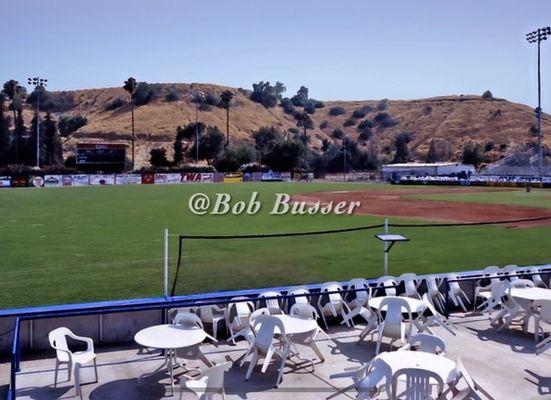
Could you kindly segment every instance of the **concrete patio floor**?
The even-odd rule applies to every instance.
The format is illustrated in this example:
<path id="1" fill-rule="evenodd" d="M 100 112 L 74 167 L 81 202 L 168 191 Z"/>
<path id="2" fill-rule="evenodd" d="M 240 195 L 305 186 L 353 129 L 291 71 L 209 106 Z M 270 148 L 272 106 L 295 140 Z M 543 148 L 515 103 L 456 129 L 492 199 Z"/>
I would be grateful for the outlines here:
<path id="1" fill-rule="evenodd" d="M 450 319 L 457 327 L 457 336 L 453 336 L 441 328 L 434 328 L 435 333 L 444 339 L 447 346 L 447 357 L 454 360 L 460 355 L 466 368 L 477 381 L 498 400 L 510 400 L 551 399 L 551 351 L 536 357 L 533 336 L 524 334 L 519 330 L 497 331 L 489 325 L 488 318 L 483 316 L 466 316 L 456 315 Z M 374 357 L 375 343 L 368 340 L 359 345 L 355 345 L 362 325 L 352 329 L 333 326 L 330 332 L 331 341 L 322 335 L 318 336 L 318 344 L 326 357 L 325 363 L 316 364 L 314 373 L 310 365 L 294 358 L 287 362 L 283 383 L 275 390 L 274 385 L 277 374 L 277 363 L 272 364 L 265 375 L 260 373 L 260 367 L 256 368 L 248 382 L 244 380 L 247 363 L 241 368 L 239 362 L 247 347 L 243 340 L 233 347 L 223 342 L 216 347 L 207 343 L 202 347 L 209 360 L 218 363 L 230 360 L 235 363 L 225 378 L 227 399 L 289 399 L 290 395 L 298 399 L 325 399 L 353 382 L 348 378 L 331 380 L 330 376 L 364 364 Z M 82 385 L 83 398 L 98 399 L 161 399 L 170 394 L 169 377 L 164 369 L 137 381 L 141 374 L 150 374 L 162 365 L 164 358 L 157 352 L 151 354 L 132 345 L 125 347 L 97 348 L 99 383 Z M 21 370 L 17 375 L 18 399 L 31 399 L 44 400 L 73 397 L 74 393 L 71 383 L 62 382 L 57 389 L 53 389 L 54 367 L 55 363 L 52 352 L 31 358 L 24 355 Z M 192 393 L 187 391 L 181 392 L 177 384 L 175 396 L 168 398 L 197 399 Z M 82 382 L 93 380 L 93 367 L 82 369 Z M 0 367 L 0 375 L 4 382 L 9 375 L 9 363 L 3 363 Z M 357 391 L 351 391 L 343 395 L 335 396 L 335 400 L 355 398 Z M 307 348 L 300 348 L 301 354 L 309 359 L 315 355 Z M 184 368 L 175 369 L 176 381 L 183 378 Z M 202 364 L 192 361 L 187 365 L 205 368 Z M 59 373 L 62 380 L 66 379 L 66 369 Z M 388 345 L 382 345 L 382 351 L 390 350 Z M 384 391 L 378 398 L 387 399 Z"/>

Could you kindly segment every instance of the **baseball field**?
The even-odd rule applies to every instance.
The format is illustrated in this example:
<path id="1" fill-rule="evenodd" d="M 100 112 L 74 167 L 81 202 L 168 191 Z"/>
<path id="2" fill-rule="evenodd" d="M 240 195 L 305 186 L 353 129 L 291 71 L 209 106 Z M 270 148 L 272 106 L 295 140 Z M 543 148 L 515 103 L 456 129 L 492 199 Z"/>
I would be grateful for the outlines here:
<path id="1" fill-rule="evenodd" d="M 527 193 L 521 189 L 478 188 L 312 183 L 247 183 L 243 184 L 212 184 L 160 185 L 0 190 L 0 308 L 47 304 L 156 296 L 161 295 L 163 286 L 163 230 L 190 235 L 228 235 L 301 232 L 356 227 L 382 223 L 386 215 L 392 223 L 456 223 L 527 219 L 551 216 L 551 191 L 537 190 Z M 382 274 L 383 246 L 373 235 L 382 231 L 378 229 L 314 236 L 283 237 L 263 239 L 185 240 L 180 273 L 175 288 L 175 294 L 239 288 L 258 287 L 349 279 L 355 277 L 375 277 Z M 424 273 L 466 270 L 492 265 L 551 263 L 551 219 L 536 222 L 444 227 L 392 227 L 391 232 L 406 235 L 411 242 L 397 244 L 391 251 L 390 274 L 397 275 L 406 272 Z M 202 192 L 213 198 L 216 193 L 229 193 L 233 201 L 248 200 L 255 190 L 263 206 L 256 215 L 195 215 L 188 209 L 188 199 L 197 192 Z M 362 202 L 353 215 L 269 215 L 277 192 L 290 194 L 294 200 L 307 202 L 358 201 Z M 178 238 L 170 237 L 170 274 L 174 277 L 177 258 Z"/>

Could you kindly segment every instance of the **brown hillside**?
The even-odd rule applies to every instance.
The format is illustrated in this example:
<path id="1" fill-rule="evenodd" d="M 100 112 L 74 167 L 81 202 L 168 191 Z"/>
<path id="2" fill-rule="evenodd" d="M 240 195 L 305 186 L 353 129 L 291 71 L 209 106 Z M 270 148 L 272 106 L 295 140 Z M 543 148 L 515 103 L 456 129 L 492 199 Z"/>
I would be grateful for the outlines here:
<path id="1" fill-rule="evenodd" d="M 448 142 L 452 152 L 452 160 L 459 159 L 464 142 L 474 141 L 484 145 L 491 141 L 495 149 L 486 154 L 493 162 L 536 139 L 530 131 L 535 122 L 534 113 L 531 107 L 501 99 L 486 100 L 478 96 L 447 96 L 419 100 L 389 100 L 385 110 L 398 124 L 388 128 L 374 127 L 372 138 L 363 146 L 374 146 L 380 153 L 385 161 L 391 158 L 393 138 L 400 132 L 409 132 L 412 138 L 409 148 L 416 161 L 425 161 L 431 139 Z M 284 113 L 280 106 L 268 109 L 248 98 L 251 91 L 207 84 L 162 84 L 160 94 L 149 104 L 137 107 L 135 113 L 137 139 L 137 166 L 148 165 L 150 148 L 164 146 L 170 156 L 177 126 L 195 121 L 195 106 L 190 95 L 192 90 L 198 89 L 218 97 L 222 91 L 229 89 L 235 94 L 230 113 L 230 132 L 232 140 L 250 141 L 252 132 L 263 126 L 275 126 L 284 131 L 297 127 L 293 117 Z M 64 152 L 71 153 L 77 141 L 128 142 L 131 131 L 130 107 L 128 103 L 112 111 L 106 110 L 106 106 L 116 98 L 128 100 L 128 95 L 121 87 L 72 91 L 76 106 L 66 114 L 80 114 L 88 118 L 88 124 L 77 131 L 65 144 Z M 331 134 L 334 129 L 342 129 L 352 138 L 357 139 L 357 124 L 364 119 L 372 120 L 380 111 L 370 111 L 365 118 L 358 119 L 355 126 L 343 127 L 344 122 L 349 119 L 354 111 L 366 106 L 376 108 L 378 101 L 327 101 L 324 108 L 318 109 L 312 117 L 315 128 L 308 131 L 312 147 L 320 148 L 322 139 L 333 140 Z M 209 125 L 215 125 L 225 132 L 226 120 L 225 110 L 215 106 L 209 111 L 199 111 L 199 120 Z M 551 148 L 551 116 L 544 114 L 543 127 L 545 144 Z M 173 85 L 184 95 L 181 101 L 169 102 L 165 100 L 165 93 Z M 329 110 L 335 106 L 343 107 L 346 111 L 345 115 L 329 116 Z M 322 130 L 320 124 L 327 120 L 327 127 Z M 31 109 L 25 111 L 29 120 Z"/>

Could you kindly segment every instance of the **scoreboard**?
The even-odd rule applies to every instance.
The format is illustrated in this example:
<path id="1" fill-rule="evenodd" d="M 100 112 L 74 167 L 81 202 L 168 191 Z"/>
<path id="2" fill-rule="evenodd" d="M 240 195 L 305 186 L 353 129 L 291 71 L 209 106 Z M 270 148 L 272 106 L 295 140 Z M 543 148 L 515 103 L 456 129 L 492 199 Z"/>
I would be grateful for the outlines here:
<path id="1" fill-rule="evenodd" d="M 90 172 L 121 172 L 125 170 L 126 156 L 126 145 L 122 144 L 88 143 L 78 143 L 76 147 L 76 166 L 79 171 Z"/>

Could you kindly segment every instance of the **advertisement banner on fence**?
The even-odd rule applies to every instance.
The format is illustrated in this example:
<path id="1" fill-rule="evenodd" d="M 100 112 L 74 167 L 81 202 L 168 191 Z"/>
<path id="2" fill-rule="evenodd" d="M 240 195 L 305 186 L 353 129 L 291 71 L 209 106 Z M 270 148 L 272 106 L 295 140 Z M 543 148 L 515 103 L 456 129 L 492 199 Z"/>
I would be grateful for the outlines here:
<path id="1" fill-rule="evenodd" d="M 223 182 L 226 183 L 238 183 L 243 181 L 243 174 L 241 173 L 226 173 L 225 175 L 224 173 L 224 178 Z"/>
<path id="2" fill-rule="evenodd" d="M 72 186 L 89 186 L 89 176 L 84 174 L 76 174 L 78 175 L 73 175 L 71 176 L 72 180 Z"/>
<path id="3" fill-rule="evenodd" d="M 185 182 L 201 182 L 201 173 L 182 173 L 182 181 Z"/>
<path id="4" fill-rule="evenodd" d="M 44 182 L 43 186 L 46 187 L 61 187 L 62 185 L 62 176 L 60 175 L 45 175 L 44 178 Z"/>
<path id="5" fill-rule="evenodd" d="M 29 182 L 28 178 L 25 176 L 16 176 L 12 178 L 12 186 L 15 187 L 25 187 L 29 186 Z M 33 186 L 32 183 L 30 186 Z"/>
<path id="6" fill-rule="evenodd" d="M 115 181 L 115 176 L 113 175 L 107 175 L 99 174 L 97 175 L 89 175 L 89 179 L 90 185 L 114 185 Z"/>
<path id="7" fill-rule="evenodd" d="M 40 176 L 30 176 L 29 179 L 29 186 L 36 187 L 43 187 L 44 185 L 44 178 Z"/>
<path id="8" fill-rule="evenodd" d="M 125 185 L 140 184 L 142 183 L 142 179 L 140 174 L 118 174 L 116 175 L 115 176 L 115 184 L 118 185 Z"/>
<path id="9" fill-rule="evenodd" d="M 156 173 L 154 176 L 154 183 L 157 184 L 176 184 L 181 182 L 182 181 L 182 177 L 180 173 Z"/>
<path id="10" fill-rule="evenodd" d="M 225 174 L 216 172 L 216 173 L 213 174 L 213 182 L 224 182 L 224 175 Z"/>
<path id="11" fill-rule="evenodd" d="M 284 181 L 291 181 L 291 172 L 282 172 L 281 175 L 281 179 Z"/>
<path id="12" fill-rule="evenodd" d="M 63 186 L 73 186 L 73 176 L 71 175 L 62 175 L 61 179 L 62 185 Z"/>
<path id="13" fill-rule="evenodd" d="M 155 179 L 153 173 L 143 173 L 141 176 L 141 184 L 154 184 Z"/>
<path id="14" fill-rule="evenodd" d="M 263 172 L 262 175 L 262 181 L 280 181 L 282 180 L 281 173 L 272 171 L 267 171 L 269 172 Z"/>
<path id="15" fill-rule="evenodd" d="M 0 188 L 5 187 L 11 187 L 11 177 L 7 176 L 0 176 Z"/>
<path id="16" fill-rule="evenodd" d="M 213 173 L 201 173 L 201 182 L 213 182 Z"/>

